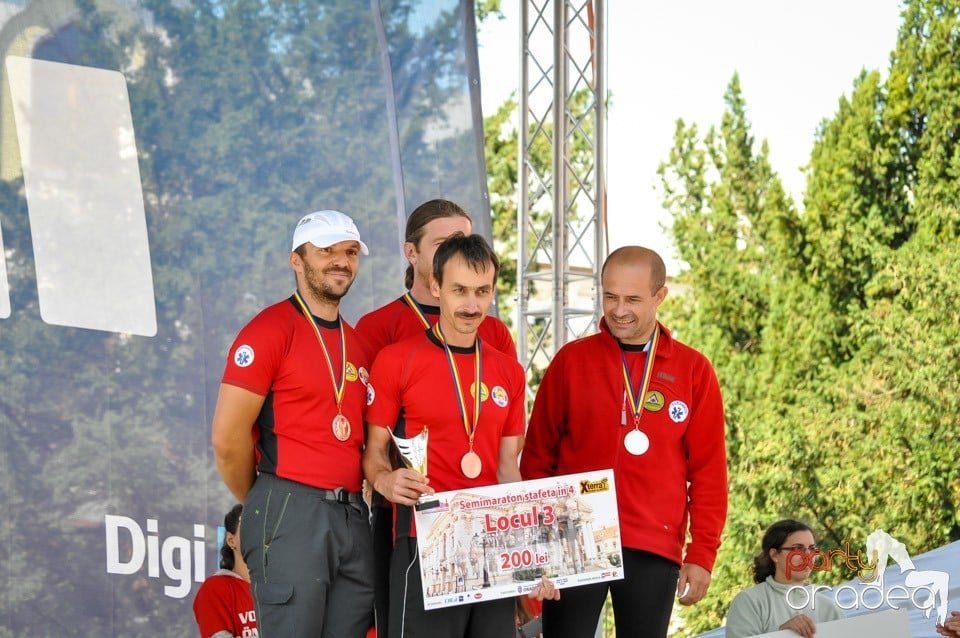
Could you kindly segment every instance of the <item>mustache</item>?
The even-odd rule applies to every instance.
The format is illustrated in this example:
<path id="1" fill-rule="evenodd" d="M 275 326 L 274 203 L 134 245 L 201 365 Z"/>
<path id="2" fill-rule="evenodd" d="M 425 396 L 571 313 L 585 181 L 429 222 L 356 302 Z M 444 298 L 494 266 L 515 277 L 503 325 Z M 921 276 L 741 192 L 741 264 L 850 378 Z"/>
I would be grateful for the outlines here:
<path id="1" fill-rule="evenodd" d="M 325 274 L 338 273 L 349 275 L 353 275 L 353 271 L 349 268 L 331 267 L 321 271 Z"/>
<path id="2" fill-rule="evenodd" d="M 455 316 L 466 319 L 481 318 L 483 313 L 477 312 L 471 313 L 463 312 L 455 312 Z"/>

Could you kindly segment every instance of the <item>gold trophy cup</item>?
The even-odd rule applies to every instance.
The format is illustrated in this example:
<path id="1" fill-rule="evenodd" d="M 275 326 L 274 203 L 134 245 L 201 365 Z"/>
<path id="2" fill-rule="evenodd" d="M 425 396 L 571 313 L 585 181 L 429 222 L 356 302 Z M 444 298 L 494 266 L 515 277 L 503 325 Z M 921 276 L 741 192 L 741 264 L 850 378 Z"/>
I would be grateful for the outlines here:
<path id="1" fill-rule="evenodd" d="M 391 436 L 400 454 L 400 458 L 406 467 L 414 470 L 425 476 L 427 475 L 427 450 L 428 428 L 424 427 L 421 433 L 411 438 L 400 438 L 391 432 Z M 439 506 L 439 500 L 435 495 L 421 494 L 415 507 L 419 511 L 433 508 Z"/>

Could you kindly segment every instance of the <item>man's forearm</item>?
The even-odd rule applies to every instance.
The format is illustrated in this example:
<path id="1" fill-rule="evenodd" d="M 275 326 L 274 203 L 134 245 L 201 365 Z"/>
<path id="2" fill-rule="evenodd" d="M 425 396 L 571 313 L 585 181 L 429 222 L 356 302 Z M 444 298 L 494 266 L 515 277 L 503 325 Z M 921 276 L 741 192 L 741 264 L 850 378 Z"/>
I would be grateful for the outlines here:
<path id="1" fill-rule="evenodd" d="M 215 454 L 217 468 L 225 484 L 240 503 L 244 503 L 247 495 L 254 482 L 256 476 L 254 459 L 252 455 L 246 460 L 242 455 L 237 454 L 231 455 L 223 455 Z"/>
<path id="2" fill-rule="evenodd" d="M 223 481 L 237 499 L 243 503 L 255 479 L 256 471 L 255 441 L 253 433 L 257 417 L 263 405 L 265 397 L 233 385 L 221 384 L 220 392 L 213 418 L 211 440 L 216 464 Z"/>
<path id="3" fill-rule="evenodd" d="M 375 447 L 372 440 L 364 451 L 362 458 L 362 468 L 364 476 L 367 481 L 373 489 L 385 497 L 389 496 L 378 483 L 381 478 L 391 473 L 393 469 L 390 463 L 389 452 L 379 446 Z"/>
<path id="4" fill-rule="evenodd" d="M 519 468 L 517 467 L 516 463 L 506 464 L 501 463 L 497 472 L 498 481 L 500 484 L 516 482 L 522 481 L 522 479 Z"/>

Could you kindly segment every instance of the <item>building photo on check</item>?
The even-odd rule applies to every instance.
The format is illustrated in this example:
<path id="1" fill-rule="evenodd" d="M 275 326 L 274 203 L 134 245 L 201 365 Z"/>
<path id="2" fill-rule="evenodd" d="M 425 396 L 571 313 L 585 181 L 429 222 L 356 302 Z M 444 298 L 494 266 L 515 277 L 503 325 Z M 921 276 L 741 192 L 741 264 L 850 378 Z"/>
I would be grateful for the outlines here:
<path id="1" fill-rule="evenodd" d="M 544 575 L 559 588 L 622 578 L 622 560 L 618 517 L 612 471 L 606 470 L 438 494 L 439 506 L 416 512 L 425 606 L 429 609 L 517 595 L 532 590 Z"/>

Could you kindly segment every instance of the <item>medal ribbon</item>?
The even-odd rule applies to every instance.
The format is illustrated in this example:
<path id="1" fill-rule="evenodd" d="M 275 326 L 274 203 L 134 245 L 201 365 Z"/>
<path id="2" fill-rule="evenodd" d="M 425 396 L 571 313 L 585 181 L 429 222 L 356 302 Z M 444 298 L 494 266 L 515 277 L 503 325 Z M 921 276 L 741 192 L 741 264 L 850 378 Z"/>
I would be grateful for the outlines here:
<path id="1" fill-rule="evenodd" d="M 652 374 L 653 363 L 660 333 L 659 324 L 656 324 L 650 341 L 642 376 L 641 386 L 638 394 L 634 394 L 629 371 L 624 353 L 621 349 L 622 369 L 626 394 L 633 416 L 635 429 L 637 429 L 643 408 L 644 401 Z"/>
<path id="2" fill-rule="evenodd" d="M 423 325 L 425 329 L 429 329 L 432 327 L 430 321 L 426 318 L 426 314 L 416 300 L 412 298 L 409 292 L 403 295 L 403 299 L 416 315 Z"/>
<path id="3" fill-rule="evenodd" d="M 459 375 L 452 352 L 443 336 L 439 322 L 432 327 L 434 333 L 444 346 L 458 401 L 458 407 L 460 411 L 465 431 L 468 437 L 470 451 L 473 452 L 474 440 L 481 409 L 482 384 L 481 375 L 482 366 L 481 345 L 479 337 L 477 337 L 474 348 L 475 352 L 475 372 L 476 386 L 473 419 L 472 426 L 468 419 L 464 395 L 461 385 Z"/>
<path id="4" fill-rule="evenodd" d="M 337 320 L 340 339 L 341 368 L 339 382 L 333 368 L 331 358 L 327 347 L 315 319 L 297 290 L 294 296 L 303 313 L 310 322 L 321 346 L 327 365 L 327 366 L 334 388 L 338 414 L 342 414 L 341 405 L 345 388 L 346 372 L 346 354 L 345 337 L 344 332 L 339 314 Z"/>

